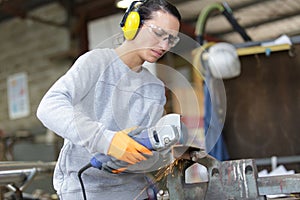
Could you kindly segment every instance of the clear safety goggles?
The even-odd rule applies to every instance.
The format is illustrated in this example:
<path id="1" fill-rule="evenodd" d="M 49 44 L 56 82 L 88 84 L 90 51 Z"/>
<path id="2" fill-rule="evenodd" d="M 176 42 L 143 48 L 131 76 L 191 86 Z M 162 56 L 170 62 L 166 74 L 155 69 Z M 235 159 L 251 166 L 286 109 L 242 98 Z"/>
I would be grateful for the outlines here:
<path id="1" fill-rule="evenodd" d="M 180 38 L 177 36 L 173 35 L 169 33 L 163 29 L 155 25 L 151 24 L 144 24 L 146 23 L 142 24 L 145 25 L 149 30 L 155 36 L 157 40 L 162 41 L 166 41 L 167 39 L 169 47 L 174 47 L 179 42 Z"/>

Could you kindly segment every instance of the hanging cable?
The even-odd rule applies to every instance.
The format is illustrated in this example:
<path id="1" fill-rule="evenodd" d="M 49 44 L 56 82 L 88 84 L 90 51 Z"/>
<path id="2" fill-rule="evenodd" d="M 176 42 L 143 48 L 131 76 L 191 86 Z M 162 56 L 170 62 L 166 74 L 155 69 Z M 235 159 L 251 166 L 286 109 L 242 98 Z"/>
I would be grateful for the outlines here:
<path id="1" fill-rule="evenodd" d="M 91 163 L 88 164 L 82 168 L 78 171 L 78 176 L 81 186 L 83 195 L 83 199 L 86 200 L 87 200 L 86 195 L 84 184 L 82 178 L 82 174 L 83 172 L 91 167 L 92 167 Z"/>

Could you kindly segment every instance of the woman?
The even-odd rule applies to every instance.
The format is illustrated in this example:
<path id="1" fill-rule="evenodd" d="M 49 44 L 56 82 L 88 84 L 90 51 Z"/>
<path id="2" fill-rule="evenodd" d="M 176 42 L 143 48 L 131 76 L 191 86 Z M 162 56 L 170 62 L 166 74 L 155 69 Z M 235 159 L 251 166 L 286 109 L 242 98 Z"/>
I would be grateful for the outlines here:
<path id="1" fill-rule="evenodd" d="M 37 111 L 37 116 L 45 126 L 64 138 L 64 143 L 54 173 L 54 186 L 61 200 L 71 200 L 82 199 L 82 191 L 77 176 L 78 171 L 96 154 L 100 153 L 111 156 L 121 161 L 134 164 L 146 159 L 152 155 L 151 151 L 138 143 L 128 136 L 129 128 L 138 126 L 149 127 L 154 125 L 162 115 L 165 102 L 165 92 L 163 83 L 142 66 L 145 61 L 155 62 L 180 40 L 177 36 L 179 30 L 181 16 L 175 7 L 164 0 L 149 0 L 135 5 L 140 17 L 139 28 L 133 38 L 127 38 L 117 49 L 98 49 L 92 50 L 79 57 L 70 70 L 53 85 L 42 99 Z M 83 175 L 87 199 L 91 200 L 96 199 L 118 199 L 127 200 L 148 198 L 145 189 L 147 183 L 143 174 L 127 173 L 115 174 L 94 168 L 86 171 Z"/>

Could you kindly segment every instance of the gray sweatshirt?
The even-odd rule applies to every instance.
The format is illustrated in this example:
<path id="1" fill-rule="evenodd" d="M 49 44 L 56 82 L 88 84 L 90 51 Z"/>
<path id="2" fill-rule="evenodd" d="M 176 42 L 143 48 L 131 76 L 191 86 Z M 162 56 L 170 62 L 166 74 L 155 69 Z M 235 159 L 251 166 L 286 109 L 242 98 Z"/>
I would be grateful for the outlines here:
<path id="1" fill-rule="evenodd" d="M 130 70 L 128 66 L 123 63 L 113 49 L 96 49 L 86 53 L 78 58 L 70 70 L 55 83 L 44 96 L 37 110 L 37 116 L 45 126 L 59 135 L 64 138 L 64 144 L 61 150 L 54 173 L 54 187 L 59 195 L 61 200 L 71 200 L 82 199 L 82 190 L 77 175 L 78 171 L 89 162 L 92 157 L 98 153 L 107 154 L 108 149 L 114 134 L 118 131 L 135 126 L 140 126 L 149 127 L 154 125 L 163 114 L 164 106 L 166 101 L 164 84 L 153 75 L 145 67 L 138 73 Z M 138 173 L 116 174 L 112 174 L 102 170 L 91 168 L 83 173 L 83 180 L 85 187 L 88 200 L 100 199 L 102 200 L 106 199 L 113 200 L 120 199 L 124 200 L 141 199 L 146 198 L 145 188 L 146 184 L 144 174 Z"/>

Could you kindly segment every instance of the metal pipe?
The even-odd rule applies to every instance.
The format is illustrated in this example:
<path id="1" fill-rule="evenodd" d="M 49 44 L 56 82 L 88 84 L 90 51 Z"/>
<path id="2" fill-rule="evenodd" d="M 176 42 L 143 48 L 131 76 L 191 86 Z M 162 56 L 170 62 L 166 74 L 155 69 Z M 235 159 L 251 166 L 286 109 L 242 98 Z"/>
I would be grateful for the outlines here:
<path id="1" fill-rule="evenodd" d="M 10 187 L 7 186 L 12 185 L 18 188 L 22 191 L 33 181 L 33 179 L 42 175 L 52 175 L 56 162 L 50 162 L 46 163 L 42 162 L 19 162 L 15 161 L 17 162 L 0 162 L 0 187 L 3 186 L 8 188 Z"/>
<path id="2" fill-rule="evenodd" d="M 22 170 L 11 170 L 13 171 L 8 171 L 0 172 L 0 186 L 6 186 L 6 185 L 14 183 L 15 184 L 20 184 L 26 181 L 27 176 L 26 175 L 26 171 Z"/>
<path id="3" fill-rule="evenodd" d="M 300 156 L 287 156 L 283 157 L 275 157 L 276 159 L 276 163 L 279 164 L 285 164 L 300 163 Z M 261 158 L 255 159 L 256 164 L 257 166 L 272 165 L 272 157 L 270 158 Z M 274 157 L 273 158 L 274 160 Z"/>
<path id="4" fill-rule="evenodd" d="M 263 43 L 271 42 L 275 40 L 272 39 L 268 39 L 270 40 L 256 41 L 250 41 L 242 43 L 233 44 L 237 49 L 239 48 L 243 48 L 255 46 L 259 46 Z M 294 44 L 299 44 L 300 42 L 300 36 L 298 35 L 299 36 L 294 36 L 290 37 L 290 39 L 293 45 Z"/>
<path id="5" fill-rule="evenodd" d="M 39 172 L 46 172 L 53 171 L 55 166 L 56 162 L 32 162 L 14 161 L 6 161 L 4 162 L 0 162 L 0 173 L 1 171 L 10 170 L 24 169 L 33 168 L 37 168 Z"/>

